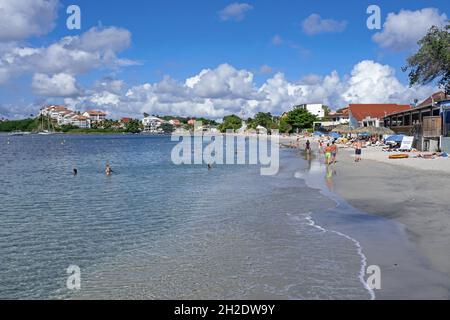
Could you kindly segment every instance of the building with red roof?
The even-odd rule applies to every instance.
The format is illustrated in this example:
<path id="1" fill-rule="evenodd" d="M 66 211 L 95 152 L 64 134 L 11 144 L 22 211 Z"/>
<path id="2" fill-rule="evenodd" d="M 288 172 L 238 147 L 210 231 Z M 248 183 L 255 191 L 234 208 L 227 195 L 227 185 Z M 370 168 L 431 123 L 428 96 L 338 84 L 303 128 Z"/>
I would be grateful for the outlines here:
<path id="1" fill-rule="evenodd" d="M 370 126 L 379 127 L 383 123 L 382 119 L 383 119 L 388 115 L 394 113 L 409 110 L 413 108 L 409 105 L 389 104 L 349 104 L 348 109 L 349 121 L 351 126 L 356 128 L 359 127 L 366 127 Z"/>
<path id="2" fill-rule="evenodd" d="M 105 120 L 107 115 L 105 112 L 96 110 L 89 110 L 85 112 L 84 111 L 83 116 L 87 117 L 90 121 L 97 122 L 101 122 Z"/>

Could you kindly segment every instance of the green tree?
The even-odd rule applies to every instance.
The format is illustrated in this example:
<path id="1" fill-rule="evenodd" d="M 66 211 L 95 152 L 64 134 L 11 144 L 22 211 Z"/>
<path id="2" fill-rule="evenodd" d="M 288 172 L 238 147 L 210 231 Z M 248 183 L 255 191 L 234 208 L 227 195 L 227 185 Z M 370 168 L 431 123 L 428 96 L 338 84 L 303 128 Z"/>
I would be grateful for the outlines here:
<path id="1" fill-rule="evenodd" d="M 168 123 L 164 123 L 161 125 L 161 129 L 166 133 L 172 133 L 174 130 L 174 126 L 172 124 Z"/>
<path id="2" fill-rule="evenodd" d="M 323 107 L 325 116 L 328 116 L 331 112 L 331 110 L 329 106 L 324 105 Z"/>
<path id="3" fill-rule="evenodd" d="M 409 70 L 409 78 L 411 86 L 418 84 L 424 85 L 437 80 L 438 84 L 445 90 L 447 94 L 450 94 L 450 23 L 447 26 L 441 29 L 435 26 L 430 29 L 425 37 L 421 39 L 418 43 L 420 47 L 417 53 L 408 58 L 407 65 L 403 69 L 404 73 Z"/>
<path id="4" fill-rule="evenodd" d="M 242 126 L 242 119 L 235 115 L 231 115 L 229 116 L 225 116 L 223 119 L 223 123 L 219 126 L 219 130 L 222 132 L 226 132 L 228 130 L 232 130 L 234 131 L 240 129 Z"/>
<path id="5" fill-rule="evenodd" d="M 139 120 L 135 119 L 131 119 L 128 123 L 126 123 L 125 127 L 125 131 L 129 133 L 139 133 L 141 128 L 141 123 Z"/>
<path id="6" fill-rule="evenodd" d="M 250 129 L 256 129 L 256 125 L 257 126 L 254 119 L 253 119 L 249 117 L 246 121 L 247 128 Z"/>
<path id="7" fill-rule="evenodd" d="M 292 126 L 288 123 L 287 118 L 282 118 L 280 121 L 278 128 L 281 133 L 288 133 L 292 132 Z"/>
<path id="8" fill-rule="evenodd" d="M 256 114 L 254 120 L 256 127 L 259 126 L 261 126 L 265 128 L 269 131 L 272 129 L 273 129 L 273 123 L 274 125 L 273 116 L 272 117 L 271 113 L 266 113 L 260 112 Z"/>
<path id="9" fill-rule="evenodd" d="M 79 127 L 78 126 L 74 126 L 69 124 L 70 125 L 61 125 L 61 127 L 60 128 L 63 133 L 66 133 L 72 130 L 79 129 Z"/>
<path id="10" fill-rule="evenodd" d="M 18 130 L 23 131 L 34 131 L 38 129 L 39 123 L 40 123 L 38 119 L 34 119 L 30 118 L 31 119 L 16 120 L 12 120 L 0 122 L 0 132 L 9 132 Z"/>
<path id="11" fill-rule="evenodd" d="M 312 128 L 314 120 L 315 121 L 317 121 L 317 117 L 314 115 L 308 112 L 306 109 L 297 107 L 293 110 L 289 112 L 286 118 L 285 117 L 286 124 L 288 124 L 293 128 L 290 130 L 299 130 L 303 129 Z"/>

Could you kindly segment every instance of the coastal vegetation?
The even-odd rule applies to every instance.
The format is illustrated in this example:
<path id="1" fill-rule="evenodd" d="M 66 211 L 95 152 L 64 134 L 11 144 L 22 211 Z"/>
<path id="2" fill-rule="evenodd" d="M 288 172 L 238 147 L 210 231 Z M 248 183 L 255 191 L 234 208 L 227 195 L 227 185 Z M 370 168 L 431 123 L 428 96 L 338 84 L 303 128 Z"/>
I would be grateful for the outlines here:
<path id="1" fill-rule="evenodd" d="M 298 107 L 294 107 L 294 109 L 290 111 L 281 119 L 280 124 L 280 131 L 288 133 L 299 131 L 312 128 L 314 121 L 317 121 L 319 119 L 317 117 L 310 113 L 306 109 Z"/>
<path id="2" fill-rule="evenodd" d="M 125 124 L 121 124 L 120 121 L 106 120 L 101 123 L 93 123 L 91 128 L 82 128 L 72 125 L 64 125 L 58 126 L 56 122 L 46 117 L 40 117 L 17 120 L 0 121 L 0 132 L 10 132 L 14 131 L 31 132 L 38 132 L 51 127 L 53 131 L 71 134 L 78 134 L 101 133 L 107 134 L 116 133 L 136 133 L 140 132 L 142 126 L 140 121 L 136 119 L 131 119 Z"/>
<path id="3" fill-rule="evenodd" d="M 408 58 L 407 65 L 403 69 L 404 73 L 409 70 L 409 75 L 410 85 L 424 85 L 436 81 L 445 90 L 447 94 L 450 94 L 450 23 L 446 27 L 440 28 L 433 26 L 423 38 L 418 43 L 420 47 L 417 53 Z"/>
<path id="4" fill-rule="evenodd" d="M 165 121 L 160 127 L 164 133 L 172 133 L 178 126 L 188 130 L 194 130 L 193 120 L 202 123 L 203 127 L 216 128 L 221 132 L 225 132 L 229 130 L 237 131 L 243 127 L 245 122 L 245 129 L 251 130 L 266 129 L 269 134 L 274 130 L 278 130 L 282 133 L 291 133 L 311 129 L 314 121 L 318 119 L 305 109 L 300 107 L 295 107 L 290 111 L 283 114 L 283 116 L 275 116 L 268 112 L 259 112 L 252 118 L 248 118 L 245 120 L 234 114 L 225 116 L 220 124 L 215 120 L 213 120 L 202 117 L 198 118 L 191 118 L 175 116 L 160 116 L 156 115 L 154 116 Z M 125 118 L 128 121 L 123 121 L 108 119 L 98 122 L 92 122 L 90 128 L 81 128 L 71 124 L 63 125 L 58 125 L 56 120 L 52 120 L 47 117 L 39 116 L 39 117 L 20 120 L 9 120 L 0 122 L 0 132 L 22 131 L 27 132 L 38 132 L 44 130 L 48 130 L 70 134 L 100 134 L 129 133 L 141 133 L 145 128 L 139 119 Z M 178 125 L 172 122 L 178 120 Z M 149 117 L 149 114 L 145 113 L 143 115 Z"/>
<path id="5" fill-rule="evenodd" d="M 223 119 L 223 123 L 219 126 L 219 130 L 222 132 L 226 132 L 228 130 L 233 130 L 235 131 L 241 128 L 242 126 L 242 119 L 236 115 L 228 115 L 230 116 L 225 116 Z"/>
<path id="6" fill-rule="evenodd" d="M 303 131 L 307 130 L 312 131 L 313 123 L 319 119 L 306 109 L 299 106 L 296 106 L 290 111 L 284 114 L 280 117 L 274 116 L 270 113 L 259 112 L 252 118 L 245 119 L 247 129 L 256 130 L 260 127 L 266 128 L 269 133 L 273 130 L 277 130 L 282 133 L 290 133 Z M 236 115 L 224 116 L 222 124 L 218 127 L 221 132 L 226 132 L 226 130 L 233 130 L 235 131 L 239 129 L 243 126 L 243 120 Z"/>
<path id="7" fill-rule="evenodd" d="M 0 122 L 0 132 L 22 131 L 27 131 L 29 132 L 37 130 L 39 126 L 39 123 L 38 119 L 28 118 L 27 119 L 8 121 L 4 121 Z"/>

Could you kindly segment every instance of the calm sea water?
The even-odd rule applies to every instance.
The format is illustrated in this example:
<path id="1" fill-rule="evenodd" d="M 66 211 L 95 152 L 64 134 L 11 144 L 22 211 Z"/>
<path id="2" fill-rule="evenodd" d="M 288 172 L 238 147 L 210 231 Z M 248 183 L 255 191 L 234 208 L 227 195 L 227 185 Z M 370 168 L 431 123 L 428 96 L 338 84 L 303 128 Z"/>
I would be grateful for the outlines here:
<path id="1" fill-rule="evenodd" d="M 362 255 L 353 239 L 331 232 L 325 232 L 311 219 L 311 213 L 324 211 L 335 206 L 335 202 L 307 186 L 295 173 L 306 169 L 307 164 L 291 151 L 281 150 L 281 173 L 272 177 L 261 177 L 258 166 L 219 166 L 210 171 L 204 166 L 176 166 L 171 162 L 170 153 L 175 144 L 167 137 L 119 136 L 37 136 L 11 137 L 0 135 L 0 298 L 27 299 L 99 299 L 258 299 L 262 298 L 279 299 L 367 299 L 372 297 L 361 281 Z M 82 287 L 79 292 L 69 291 L 66 287 L 68 265 L 78 265 L 81 269 Z M 116 174 L 105 177 L 104 166 L 108 160 Z M 72 176 L 73 167 L 78 168 L 79 176 Z"/>

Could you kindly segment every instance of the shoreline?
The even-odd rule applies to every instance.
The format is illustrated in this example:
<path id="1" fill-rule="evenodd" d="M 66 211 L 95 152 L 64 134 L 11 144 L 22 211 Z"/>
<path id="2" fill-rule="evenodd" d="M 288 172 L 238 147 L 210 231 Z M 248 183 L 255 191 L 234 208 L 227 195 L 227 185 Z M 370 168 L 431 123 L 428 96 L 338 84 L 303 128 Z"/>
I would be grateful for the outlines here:
<path id="1" fill-rule="evenodd" d="M 432 268 L 446 275 L 442 283 L 450 281 L 450 261 L 448 257 L 448 245 L 450 241 L 450 210 L 450 200 L 442 188 L 449 179 L 450 175 L 443 170 L 439 171 L 417 167 L 411 170 L 411 165 L 404 165 L 400 163 L 389 163 L 365 158 L 363 153 L 363 161 L 355 164 L 350 152 L 341 151 L 336 166 L 339 171 L 339 176 L 334 182 L 334 193 L 341 197 L 352 206 L 362 211 L 375 216 L 382 217 L 400 224 L 404 227 L 409 240 L 413 245 L 428 261 Z M 421 161 L 421 159 L 410 159 L 414 161 Z"/>
<path id="2" fill-rule="evenodd" d="M 315 212 L 312 217 L 315 223 L 331 232 L 337 231 L 353 238 L 360 243 L 369 265 L 376 265 L 380 267 L 382 276 L 382 290 L 375 290 L 376 299 L 450 299 L 450 261 L 448 261 L 448 243 L 450 243 L 450 214 L 447 209 L 450 203 L 441 190 L 441 185 L 447 181 L 450 176 L 445 173 L 421 170 L 412 170 L 407 166 L 397 165 L 370 160 L 365 160 L 363 151 L 363 162 L 354 163 L 352 149 L 339 149 L 337 164 L 329 166 L 333 168 L 333 177 L 329 179 L 325 177 L 327 169 L 322 155 L 317 153 L 317 142 L 312 138 L 313 156 L 308 158 L 301 144 L 300 149 L 305 159 L 309 159 L 309 169 L 298 177 L 304 179 L 309 187 L 320 190 L 322 194 L 336 202 L 336 208 L 321 212 Z M 414 208 L 407 203 L 414 199 Z M 435 182 L 434 177 L 440 178 L 441 182 Z M 422 186 L 427 189 L 424 193 Z"/>

